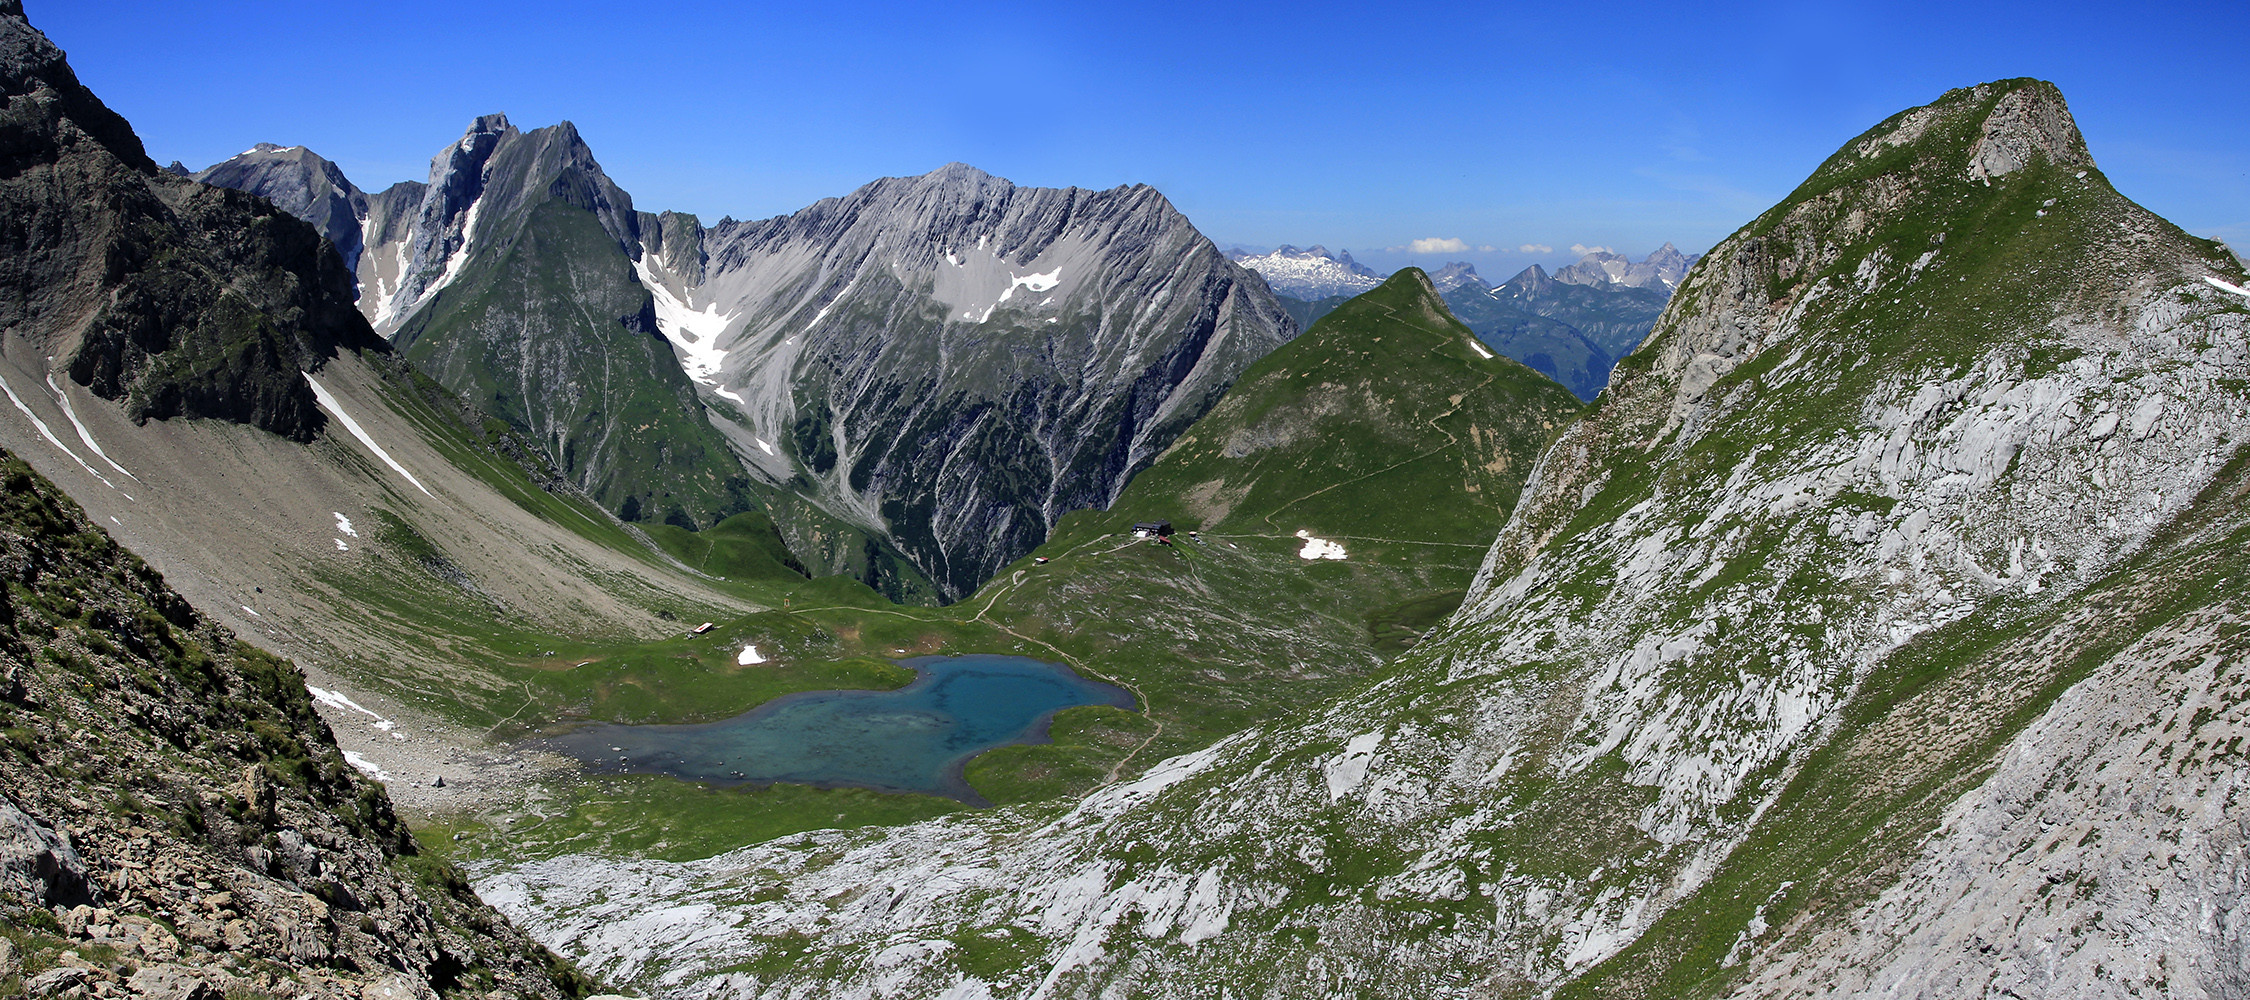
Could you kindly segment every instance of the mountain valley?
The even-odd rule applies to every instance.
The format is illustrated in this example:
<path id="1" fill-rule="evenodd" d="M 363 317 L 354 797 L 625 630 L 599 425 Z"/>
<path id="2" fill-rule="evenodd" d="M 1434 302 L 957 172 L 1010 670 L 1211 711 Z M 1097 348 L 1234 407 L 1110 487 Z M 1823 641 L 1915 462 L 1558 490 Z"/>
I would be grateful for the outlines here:
<path id="1" fill-rule="evenodd" d="M 1154 187 L 1024 187 L 957 162 L 752 222 L 637 209 L 568 121 L 528 131 L 484 115 L 411 180 L 369 194 L 311 149 L 265 142 L 199 172 L 157 163 L 11 0 L 0 0 L 0 479 L 0 993 L 178 997 L 1303 997 L 2239 996 L 2250 990 L 2244 923 L 2250 460 L 2250 276 L 2223 244 L 2191 236 L 2112 189 L 2053 84 L 2016 78 L 1950 91 L 1853 137 L 1782 200 L 1702 255 L 1593 253 L 1491 285 L 1467 263 L 1381 275 L 1325 248 L 1222 252 Z M 1131 695 L 1062 710 L 964 766 L 957 795 L 665 777 L 630 728 L 715 722 L 819 692 L 887 691 L 917 682 L 903 659 L 971 653 L 1034 657 Z M 541 740 L 592 722 L 621 726 L 598 774 Z"/>

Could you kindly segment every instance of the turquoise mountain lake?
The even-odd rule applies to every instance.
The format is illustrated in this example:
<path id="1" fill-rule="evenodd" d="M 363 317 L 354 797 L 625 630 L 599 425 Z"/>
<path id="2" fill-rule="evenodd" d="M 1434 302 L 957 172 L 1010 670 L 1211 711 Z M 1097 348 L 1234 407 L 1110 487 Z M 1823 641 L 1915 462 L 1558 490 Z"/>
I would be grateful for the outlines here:
<path id="1" fill-rule="evenodd" d="M 688 725 L 591 725 L 543 741 L 551 748 L 580 760 L 596 773 L 657 773 L 722 784 L 783 782 L 823 786 L 852 786 L 940 795 L 979 805 L 986 804 L 963 779 L 963 766 L 975 755 L 1002 745 L 1045 742 L 1053 713 L 1079 704 L 1134 708 L 1130 693 L 1109 684 L 1087 680 L 1060 665 L 1022 657 L 974 654 L 919 657 L 898 661 L 916 671 L 917 679 L 899 690 L 802 692 L 777 698 L 727 721 Z"/>

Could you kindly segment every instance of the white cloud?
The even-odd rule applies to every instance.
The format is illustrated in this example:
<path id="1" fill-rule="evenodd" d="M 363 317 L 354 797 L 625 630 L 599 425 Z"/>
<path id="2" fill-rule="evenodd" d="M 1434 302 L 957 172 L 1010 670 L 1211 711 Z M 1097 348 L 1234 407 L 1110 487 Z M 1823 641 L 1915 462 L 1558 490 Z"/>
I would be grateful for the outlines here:
<path id="1" fill-rule="evenodd" d="M 1581 244 L 1573 244 L 1569 249 L 1574 253 L 1582 255 L 1596 253 L 1614 253 L 1613 247 L 1597 245 L 1592 246 Z"/>
<path id="2" fill-rule="evenodd" d="M 1417 254 L 1429 254 L 1462 253 L 1470 250 L 1470 245 L 1458 238 L 1423 238 L 1412 240 L 1409 246 L 1411 252 Z"/>
<path id="3" fill-rule="evenodd" d="M 1486 253 L 1496 252 L 1498 248 L 1492 245 L 1481 245 L 1476 248 L 1479 252 Z"/>
<path id="4" fill-rule="evenodd" d="M 1554 248 L 1549 245 L 1529 243 L 1525 243 L 1518 248 L 1519 252 L 1533 254 L 1550 254 L 1554 252 Z"/>

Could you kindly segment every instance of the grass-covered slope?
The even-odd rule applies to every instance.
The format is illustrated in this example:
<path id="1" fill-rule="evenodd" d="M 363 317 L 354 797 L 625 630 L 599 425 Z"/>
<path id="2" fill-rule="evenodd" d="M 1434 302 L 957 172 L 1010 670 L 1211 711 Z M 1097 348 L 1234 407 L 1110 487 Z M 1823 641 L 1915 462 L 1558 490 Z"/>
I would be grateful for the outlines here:
<path id="1" fill-rule="evenodd" d="M 1579 407 L 1563 387 L 1513 361 L 1491 357 L 1447 311 L 1421 271 L 1408 269 L 1328 314 L 1306 332 L 1250 367 L 1216 406 L 1130 484 L 1110 511 L 1073 514 L 1034 556 L 963 604 L 985 620 L 1005 624 L 1140 692 L 1161 731 L 1146 734 L 1140 762 L 1194 748 L 1347 684 L 1411 644 L 1457 603 L 1477 555 L 1513 506 L 1535 455 Z M 1014 797 L 1088 788 L 1106 773 L 1114 750 L 1100 749 L 1097 768 L 1082 753 L 1101 733 L 1059 735 L 1053 747 L 1010 748 L 981 759 L 971 775 L 983 787 L 1018 782 Z M 1177 532 L 1168 546 L 1131 537 L 1134 522 L 1171 520 Z M 1111 734 L 1111 746 L 1140 742 Z"/>
<path id="2" fill-rule="evenodd" d="M 1577 403 L 1551 379 L 1481 348 L 1472 332 L 1450 314 L 1422 271 L 1409 268 L 1331 312 L 1299 338 L 1251 366 L 1213 410 L 1127 488 L 1116 507 L 1142 518 L 1169 517 L 1185 528 L 1288 537 L 1300 530 L 1360 542 L 1434 542 L 1479 545 L 1513 507 L 1526 471 L 1553 431 L 1576 411 Z"/>
<path id="3" fill-rule="evenodd" d="M 495 881 L 546 901 L 516 912 L 599 967 L 634 981 L 750 970 L 727 988 L 746 994 L 819 978 L 825 992 L 982 990 L 996 996 L 1465 996 L 1966 995 L 2224 995 L 2239 983 L 2239 954 L 2211 917 L 2239 906 L 2243 832 L 2235 761 L 2246 702 L 2236 674 L 2244 612 L 2232 595 L 2244 516 L 2240 448 L 2250 430 L 2250 297 L 2238 262 L 2142 210 L 2104 184 L 2054 87 L 2016 79 L 1953 92 L 1859 136 L 1790 198 L 1705 256 L 1596 408 L 1547 449 L 1460 610 L 1442 630 L 1350 692 L 1085 798 L 1061 819 L 956 818 L 894 831 L 798 838 L 693 865 L 510 871 Z M 690 911 L 738 931 L 687 942 L 666 914 Z M 659 903 L 618 902 L 621 884 L 661 886 Z M 877 904 L 837 909 L 836 894 L 872 885 Z"/>
<path id="4" fill-rule="evenodd" d="M 580 996 L 588 984 L 478 900 L 457 870 L 423 856 L 380 786 L 359 776 L 340 754 L 293 665 L 244 642 L 197 611 L 16 457 L 0 451 L 0 702 L 0 935 L 10 954 L 0 965 L 0 992 L 59 993 L 74 986 L 106 996 L 132 982 L 135 994 L 262 996 L 303 989 L 481 996 L 495 990 L 526 997 Z"/>

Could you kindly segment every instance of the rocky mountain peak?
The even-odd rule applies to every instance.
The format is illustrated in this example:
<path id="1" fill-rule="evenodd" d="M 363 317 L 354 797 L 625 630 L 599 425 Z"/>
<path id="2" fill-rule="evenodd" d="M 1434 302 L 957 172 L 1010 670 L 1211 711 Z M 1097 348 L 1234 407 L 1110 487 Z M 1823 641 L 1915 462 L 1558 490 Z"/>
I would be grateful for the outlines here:
<path id="1" fill-rule="evenodd" d="M 120 401 L 134 418 L 207 417 L 243 422 L 299 440 L 311 439 L 325 421 L 302 377 L 340 349 L 374 346 L 363 321 L 350 313 L 350 278 L 314 230 L 263 200 L 194 183 L 156 168 L 128 124 L 79 83 L 60 51 L 18 14 L 0 16 L 0 113 L 9 130 L 0 177 L 0 244 L 15 248 L 0 261 L 0 331 L 41 356 L 65 358 L 60 371 L 103 398 Z"/>
<path id="2" fill-rule="evenodd" d="M 128 168 L 145 173 L 156 173 L 157 167 L 126 120 L 112 111 L 79 82 L 61 50 L 25 20 L 20 2 L 0 7 L 0 95 L 12 100 L 21 94 L 47 106 L 37 141 L 71 145 L 81 136 L 92 139 Z M 12 139 L 1 161 L 13 175 L 20 165 L 22 140 Z M 68 128 L 52 129 L 54 123 L 68 122 Z"/>
<path id="3" fill-rule="evenodd" d="M 1465 285 L 1479 287 L 1489 287 L 1488 283 L 1483 280 L 1472 263 L 1456 261 L 1448 263 L 1430 279 L 1439 291 L 1448 292 Z"/>
<path id="4" fill-rule="evenodd" d="M 1969 176 L 1979 181 L 2010 174 L 2041 158 L 2061 167 L 2092 167 L 2092 158 L 2059 90 L 2044 81 L 2028 80 L 1984 85 L 1976 89 L 1980 93 L 1990 88 L 2006 88 L 1982 123 L 1981 135 L 1971 152 Z"/>
<path id="5" fill-rule="evenodd" d="M 314 225 L 335 246 L 347 269 L 355 269 L 363 248 L 362 227 L 369 210 L 367 196 L 351 182 L 337 165 L 302 146 L 285 146 L 261 141 L 249 150 L 188 176 L 203 183 L 244 191 L 264 197 L 283 210 Z"/>
<path id="6" fill-rule="evenodd" d="M 1533 263 L 1503 284 L 1513 286 L 1522 293 L 1536 295 L 1546 293 L 1555 282 L 1540 264 Z"/>

